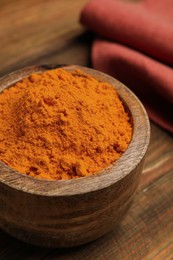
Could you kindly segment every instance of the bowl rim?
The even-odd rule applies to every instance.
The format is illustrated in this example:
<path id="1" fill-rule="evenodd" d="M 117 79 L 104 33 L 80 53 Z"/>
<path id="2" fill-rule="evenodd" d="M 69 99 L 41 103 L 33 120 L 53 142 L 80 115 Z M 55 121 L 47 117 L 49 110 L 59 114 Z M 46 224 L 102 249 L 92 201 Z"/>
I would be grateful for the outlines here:
<path id="1" fill-rule="evenodd" d="M 124 178 L 134 170 L 135 170 L 145 155 L 150 141 L 150 125 L 147 113 L 141 102 L 133 92 L 122 83 L 116 79 L 102 72 L 86 67 L 78 65 L 63 65 L 55 64 L 51 65 L 47 64 L 46 65 L 30 66 L 13 72 L 1 78 L 0 79 L 0 92 L 33 73 L 40 73 L 44 71 L 58 68 L 62 68 L 68 71 L 72 71 L 79 69 L 95 77 L 101 81 L 107 82 L 115 88 L 118 94 L 126 104 L 131 114 L 133 122 L 133 133 L 131 141 L 128 147 L 121 157 L 114 163 L 98 173 L 90 176 L 67 180 L 53 180 L 37 179 L 18 172 L 11 168 L 1 161 L 0 162 L 0 185 L 6 185 L 19 191 L 42 196 L 68 196 L 84 194 L 104 189 L 116 183 Z M 139 151 L 134 158 L 134 151 Z"/>

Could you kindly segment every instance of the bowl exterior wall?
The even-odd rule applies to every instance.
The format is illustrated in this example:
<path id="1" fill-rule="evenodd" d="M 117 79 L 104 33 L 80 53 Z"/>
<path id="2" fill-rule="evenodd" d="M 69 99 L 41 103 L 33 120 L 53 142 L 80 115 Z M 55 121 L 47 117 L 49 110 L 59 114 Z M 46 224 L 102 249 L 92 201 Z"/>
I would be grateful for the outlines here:
<path id="1" fill-rule="evenodd" d="M 62 197 L 49 197 L 30 194 L 15 190 L 15 191 L 6 185 L 0 184 L 0 227 L 8 233 L 26 242 L 40 246 L 53 247 L 69 247 L 81 245 L 94 240 L 102 236 L 112 229 L 121 221 L 123 216 L 129 207 L 135 194 L 140 178 L 142 167 L 142 160 L 141 163 L 127 176 L 111 186 L 104 189 L 85 194 Z"/>
<path id="2" fill-rule="evenodd" d="M 96 239 L 102 236 L 111 230 L 121 221 L 123 216 L 129 207 L 135 194 L 140 178 L 143 161 L 148 147 L 150 134 L 150 129 L 148 117 L 142 105 L 135 95 L 119 81 L 105 74 L 94 70 L 76 65 L 61 66 L 69 71 L 80 69 L 102 81 L 107 82 L 114 86 L 126 106 L 129 110 L 132 117 L 133 127 L 133 136 L 130 144 L 123 156 L 119 159 L 108 173 L 104 172 L 85 178 L 77 179 L 70 181 L 45 181 L 32 178 L 19 173 L 0 162 L 0 227 L 8 233 L 22 240 L 39 246 L 56 247 L 68 247 L 80 245 Z M 50 69 L 60 67 L 61 65 L 42 65 L 25 68 L 12 73 L 0 79 L 0 92 L 34 72 L 41 72 Z"/>

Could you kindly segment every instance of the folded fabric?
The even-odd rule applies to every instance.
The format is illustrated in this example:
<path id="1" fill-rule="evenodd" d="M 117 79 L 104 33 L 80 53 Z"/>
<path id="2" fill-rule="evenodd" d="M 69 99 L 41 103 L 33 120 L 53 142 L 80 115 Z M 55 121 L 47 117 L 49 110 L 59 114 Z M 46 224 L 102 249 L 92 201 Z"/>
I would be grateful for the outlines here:
<path id="1" fill-rule="evenodd" d="M 136 3 L 113 0 L 92 0 L 83 10 L 81 16 L 81 22 L 91 30 L 99 34 L 99 38 L 94 41 L 92 49 L 92 59 L 93 67 L 114 76 L 132 89 L 143 102 L 149 114 L 150 118 L 161 126 L 173 133 L 173 70 L 171 66 L 173 65 L 173 9 L 172 0 L 146 0 Z"/>

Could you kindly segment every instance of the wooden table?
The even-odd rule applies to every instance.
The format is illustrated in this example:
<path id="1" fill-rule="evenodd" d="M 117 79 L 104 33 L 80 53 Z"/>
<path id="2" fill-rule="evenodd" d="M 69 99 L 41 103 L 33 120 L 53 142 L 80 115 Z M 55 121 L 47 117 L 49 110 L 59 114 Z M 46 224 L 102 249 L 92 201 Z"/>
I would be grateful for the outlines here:
<path id="1" fill-rule="evenodd" d="M 173 259 L 173 154 L 173 136 L 151 122 L 151 141 L 142 176 L 138 192 L 131 208 L 118 229 L 114 230 L 106 236 L 92 243 L 77 248 L 67 249 L 49 249 L 36 247 L 23 243 L 0 231 L 0 259 L 109 259 Z M 88 0 L 66 0 L 62 1 L 52 0 L 48 1 L 44 0 L 20 0 L 16 1 L 8 0 L 0 0 L 0 22 L 1 26 L 0 35 L 0 62 L 1 66 L 0 71 L 1 76 L 16 69 L 33 64 L 54 63 L 66 63 L 90 66 L 90 48 L 93 35 L 85 30 L 78 22 L 79 14 L 81 9 Z"/>

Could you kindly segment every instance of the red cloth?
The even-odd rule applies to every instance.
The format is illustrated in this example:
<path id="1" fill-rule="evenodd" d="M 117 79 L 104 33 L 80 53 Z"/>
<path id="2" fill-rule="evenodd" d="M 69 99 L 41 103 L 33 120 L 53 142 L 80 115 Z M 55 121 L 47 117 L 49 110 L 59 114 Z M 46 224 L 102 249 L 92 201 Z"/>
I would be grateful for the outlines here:
<path id="1" fill-rule="evenodd" d="M 91 0 L 83 10 L 81 16 L 81 22 L 88 28 L 97 33 L 98 37 L 94 42 L 92 48 L 92 59 L 93 67 L 97 69 L 105 72 L 115 77 L 124 83 L 134 91 L 144 104 L 149 114 L 150 118 L 161 126 L 173 133 L 173 45 L 173 4 L 172 0 L 145 0 L 136 3 L 128 2 L 124 2 L 116 0 Z"/>

